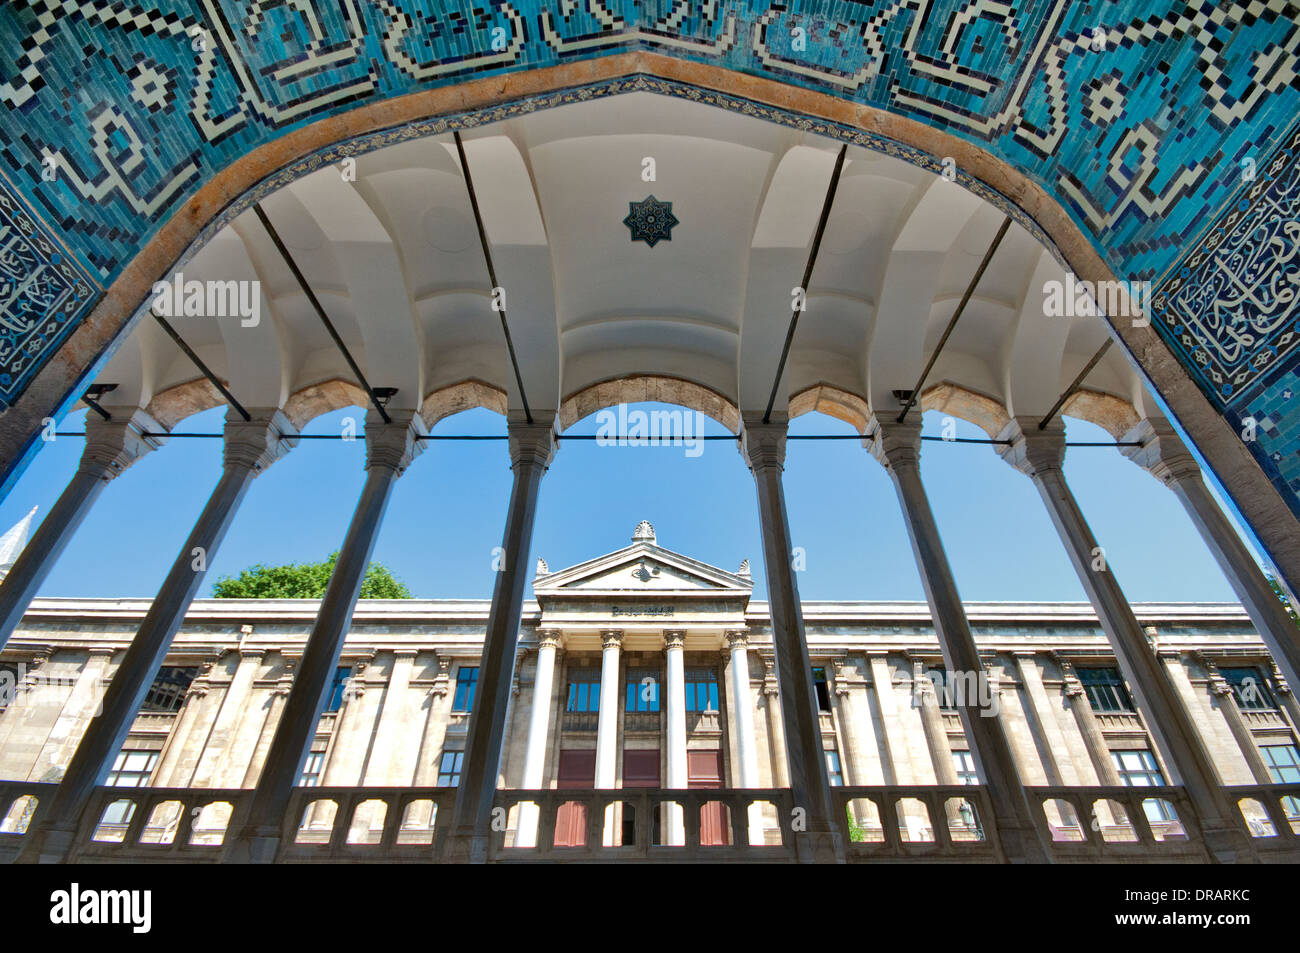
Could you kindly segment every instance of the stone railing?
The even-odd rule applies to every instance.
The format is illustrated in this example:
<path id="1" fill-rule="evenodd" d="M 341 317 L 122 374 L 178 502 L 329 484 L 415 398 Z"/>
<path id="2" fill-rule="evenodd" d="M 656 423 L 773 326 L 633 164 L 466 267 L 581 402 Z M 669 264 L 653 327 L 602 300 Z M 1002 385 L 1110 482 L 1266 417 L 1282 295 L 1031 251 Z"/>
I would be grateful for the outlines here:
<path id="1" fill-rule="evenodd" d="M 794 804 L 789 789 L 593 789 L 498 790 L 488 856 L 491 861 L 790 861 L 795 859 Z M 428 862 L 450 823 L 456 788 L 363 787 L 296 787 L 284 819 L 278 862 Z M 1026 789 L 1040 835 L 1054 862 L 1205 862 L 1196 815 L 1182 787 L 1097 787 L 1036 787 Z M 992 806 L 983 785 L 919 787 L 875 786 L 832 788 L 833 822 L 840 828 L 847 861 L 996 861 L 999 856 Z M 96 788 L 85 812 L 69 860 L 84 863 L 161 861 L 216 862 L 231 826 L 238 823 L 251 789 Z M 1241 807 L 1241 822 L 1262 860 L 1300 860 L 1300 784 L 1236 786 L 1226 789 Z M 11 862 L 56 789 L 55 783 L 0 782 L 0 862 Z M 521 827 L 536 830 L 535 838 L 519 838 Z"/>
<path id="2" fill-rule="evenodd" d="M 952 786 L 845 786 L 832 788 L 836 822 L 841 824 L 848 862 L 860 862 L 883 858 L 950 861 L 958 860 L 989 861 L 996 859 L 997 847 L 989 840 L 987 820 L 993 816 L 986 789 L 973 785 Z"/>
<path id="3" fill-rule="evenodd" d="M 506 817 L 505 829 L 493 834 L 488 857 L 496 862 L 577 860 L 784 861 L 794 860 L 794 846 L 788 831 L 793 804 L 789 789 L 673 789 L 629 788 L 596 790 L 498 790 L 495 807 Z M 527 804 L 535 807 L 537 846 L 515 847 L 516 828 Z"/>

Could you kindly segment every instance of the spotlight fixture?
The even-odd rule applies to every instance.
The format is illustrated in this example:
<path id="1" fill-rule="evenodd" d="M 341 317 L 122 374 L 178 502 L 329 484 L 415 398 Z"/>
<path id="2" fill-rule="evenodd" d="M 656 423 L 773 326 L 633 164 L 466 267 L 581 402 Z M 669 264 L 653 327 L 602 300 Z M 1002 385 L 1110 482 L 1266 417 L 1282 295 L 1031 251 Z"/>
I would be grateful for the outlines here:
<path id="1" fill-rule="evenodd" d="M 89 386 L 81 400 L 105 420 L 112 420 L 111 414 L 97 403 L 106 394 L 116 389 L 118 385 L 114 383 L 97 383 Z"/>
<path id="2" fill-rule="evenodd" d="M 913 391 L 909 389 L 896 389 L 892 391 L 892 393 L 899 403 L 900 406 L 904 406 L 912 397 Z"/>
<path id="3" fill-rule="evenodd" d="M 398 392 L 400 388 L 394 387 L 376 387 L 372 389 L 375 399 L 382 408 L 386 409 L 390 401 Z"/>

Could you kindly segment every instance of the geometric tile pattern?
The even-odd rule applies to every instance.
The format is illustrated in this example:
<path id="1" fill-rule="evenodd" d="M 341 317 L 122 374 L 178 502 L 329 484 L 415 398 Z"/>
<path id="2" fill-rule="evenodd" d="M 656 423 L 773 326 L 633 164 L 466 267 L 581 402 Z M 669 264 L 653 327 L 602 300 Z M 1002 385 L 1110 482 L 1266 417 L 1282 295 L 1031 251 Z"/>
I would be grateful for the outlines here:
<path id="1" fill-rule="evenodd" d="M 660 240 L 671 241 L 671 231 L 680 221 L 672 214 L 672 202 L 661 202 L 651 195 L 641 202 L 629 202 L 629 213 L 622 221 L 629 228 L 632 241 L 643 241 L 652 248 Z"/>
<path id="2" fill-rule="evenodd" d="M 1068 3 L 1001 0 L 226 0 L 9 0 L 0 9 L 0 209 L 0 399 L 11 401 L 153 233 L 210 176 L 251 149 L 301 125 L 365 103 L 473 78 L 642 49 L 768 77 L 888 110 L 972 141 L 1025 172 L 1065 208 L 1120 278 L 1155 282 L 1156 326 L 1209 397 L 1231 419 L 1266 405 L 1280 411 L 1296 381 L 1296 138 L 1300 125 L 1300 3 L 1283 0 L 1118 0 Z M 1256 449 L 1296 505 L 1300 436 L 1281 428 Z M 915 155 L 927 167 L 938 157 Z"/>

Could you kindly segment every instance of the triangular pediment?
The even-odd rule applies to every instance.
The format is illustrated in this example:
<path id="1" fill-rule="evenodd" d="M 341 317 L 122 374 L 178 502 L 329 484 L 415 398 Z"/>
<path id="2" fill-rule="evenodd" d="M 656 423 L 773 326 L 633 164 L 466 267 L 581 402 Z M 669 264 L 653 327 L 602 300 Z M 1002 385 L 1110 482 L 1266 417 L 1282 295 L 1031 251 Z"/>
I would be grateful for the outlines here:
<path id="1" fill-rule="evenodd" d="M 683 555 L 662 548 L 651 542 L 641 541 L 623 549 L 556 572 L 540 573 L 534 579 L 533 588 L 538 597 L 565 595 L 661 593 L 748 595 L 752 588 L 752 579 L 745 575 L 729 572 Z"/>

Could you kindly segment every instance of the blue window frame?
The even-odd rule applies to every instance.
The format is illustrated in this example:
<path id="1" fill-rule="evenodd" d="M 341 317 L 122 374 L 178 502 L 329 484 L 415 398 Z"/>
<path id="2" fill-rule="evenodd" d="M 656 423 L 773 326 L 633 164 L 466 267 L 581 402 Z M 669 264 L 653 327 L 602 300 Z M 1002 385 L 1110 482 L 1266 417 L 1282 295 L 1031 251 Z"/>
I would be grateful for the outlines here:
<path id="1" fill-rule="evenodd" d="M 709 668 L 695 668 L 686 670 L 685 677 L 686 708 L 687 712 L 719 711 L 719 697 L 716 670 Z"/>
<path id="2" fill-rule="evenodd" d="M 341 666 L 336 669 L 325 709 L 326 712 L 335 712 L 342 706 L 343 698 L 347 680 L 351 677 L 352 668 L 347 666 Z"/>
<path id="3" fill-rule="evenodd" d="M 437 787 L 451 787 L 458 786 L 461 775 L 464 754 L 463 750 L 445 750 L 441 756 L 437 781 Z"/>
<path id="4" fill-rule="evenodd" d="M 600 673 L 596 670 L 577 670 L 570 674 L 568 685 L 566 708 L 566 712 L 598 712 L 600 693 Z"/>
<path id="5" fill-rule="evenodd" d="M 660 692 L 659 688 L 660 676 L 659 671 L 652 669 L 629 669 L 627 676 L 625 702 L 625 712 L 660 712 Z"/>
<path id="6" fill-rule="evenodd" d="M 471 711 L 474 699 L 479 669 L 475 667 L 462 666 L 458 669 L 452 711 L 460 713 Z"/>
<path id="7" fill-rule="evenodd" d="M 1277 706 L 1267 681 L 1257 667 L 1243 667 L 1241 668 L 1220 668 L 1220 673 L 1232 689 L 1239 707 L 1244 710 L 1266 711 L 1275 710 Z"/>

